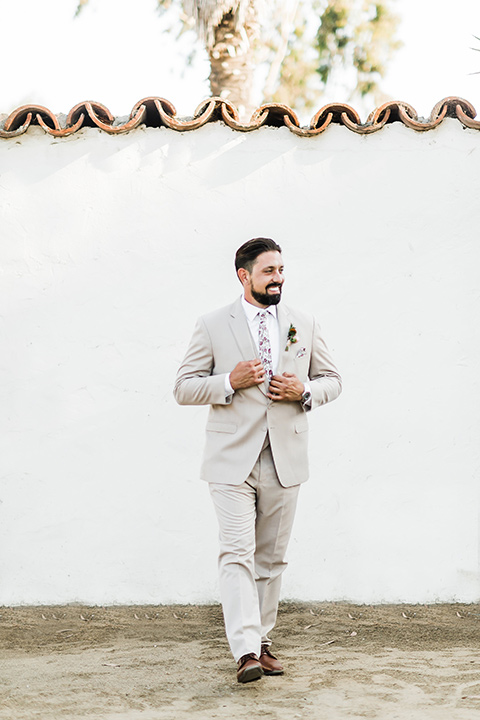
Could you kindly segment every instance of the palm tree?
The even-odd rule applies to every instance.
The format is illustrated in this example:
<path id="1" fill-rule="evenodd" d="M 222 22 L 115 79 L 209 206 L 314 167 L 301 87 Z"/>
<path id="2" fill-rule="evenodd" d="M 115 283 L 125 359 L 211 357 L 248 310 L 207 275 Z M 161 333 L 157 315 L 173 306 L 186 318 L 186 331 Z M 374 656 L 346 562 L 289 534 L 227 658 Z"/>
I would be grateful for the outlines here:
<path id="1" fill-rule="evenodd" d="M 264 83 L 263 100 L 282 102 L 298 109 L 308 109 L 318 102 L 322 90 L 332 74 L 343 66 L 354 67 L 356 80 L 354 90 L 361 95 L 375 92 L 390 55 L 400 44 L 393 39 L 398 21 L 390 7 L 395 0 L 256 0 L 157 0 L 160 10 L 176 6 L 184 26 L 194 29 L 204 45 L 210 61 L 210 86 L 212 95 L 224 98 L 233 103 L 242 115 L 248 114 L 256 104 L 253 97 L 254 75 L 257 68 L 262 65 L 268 68 Z M 78 0 L 77 14 L 90 1 Z"/>

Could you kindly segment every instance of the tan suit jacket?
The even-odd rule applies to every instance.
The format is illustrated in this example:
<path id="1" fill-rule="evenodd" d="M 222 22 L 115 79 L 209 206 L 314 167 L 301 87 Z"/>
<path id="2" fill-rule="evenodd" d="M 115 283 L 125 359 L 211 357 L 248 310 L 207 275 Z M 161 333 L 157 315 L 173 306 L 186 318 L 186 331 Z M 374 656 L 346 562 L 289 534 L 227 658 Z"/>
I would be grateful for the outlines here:
<path id="1" fill-rule="evenodd" d="M 178 403 L 184 405 L 211 405 L 206 428 L 206 440 L 201 477 L 209 482 L 238 485 L 247 479 L 261 451 L 267 431 L 279 481 L 286 488 L 308 480 L 308 417 L 300 402 L 272 401 L 266 395 L 268 388 L 266 383 L 237 391 L 229 397 L 225 396 L 224 376 L 232 371 L 238 362 L 251 360 L 258 356 L 239 297 L 233 304 L 203 316 L 198 320 L 189 346 L 176 378 L 174 394 Z M 341 393 L 341 379 L 321 336 L 319 327 L 314 318 L 298 311 L 289 309 L 281 303 L 277 306 L 280 344 L 277 375 L 287 372 L 293 373 L 303 382 L 309 381 L 312 393 L 311 410 L 334 399 Z M 291 324 L 296 330 L 296 343 L 286 343 Z"/>

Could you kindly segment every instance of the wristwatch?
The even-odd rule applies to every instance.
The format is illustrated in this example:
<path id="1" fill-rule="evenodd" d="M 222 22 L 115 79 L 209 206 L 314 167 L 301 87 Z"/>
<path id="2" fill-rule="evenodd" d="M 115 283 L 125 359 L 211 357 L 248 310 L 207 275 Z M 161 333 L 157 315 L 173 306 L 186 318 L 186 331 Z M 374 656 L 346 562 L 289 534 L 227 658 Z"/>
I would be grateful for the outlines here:
<path id="1" fill-rule="evenodd" d="M 310 391 L 306 389 L 304 391 L 302 395 L 301 402 L 302 407 L 304 407 L 310 404 L 311 398 L 312 396 Z"/>

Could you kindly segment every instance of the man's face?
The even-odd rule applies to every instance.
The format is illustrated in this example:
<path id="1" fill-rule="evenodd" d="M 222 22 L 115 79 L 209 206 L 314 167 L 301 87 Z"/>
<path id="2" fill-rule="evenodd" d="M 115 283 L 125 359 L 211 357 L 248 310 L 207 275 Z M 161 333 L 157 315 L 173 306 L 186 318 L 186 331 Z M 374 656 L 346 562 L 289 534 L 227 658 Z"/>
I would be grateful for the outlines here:
<path id="1" fill-rule="evenodd" d="M 259 255 L 250 273 L 245 269 L 239 269 L 239 276 L 244 287 L 245 299 L 252 304 L 258 307 L 265 307 L 278 304 L 281 298 L 282 287 L 284 282 L 284 278 L 283 273 L 284 269 L 282 257 L 280 253 L 276 251 L 268 251 Z"/>

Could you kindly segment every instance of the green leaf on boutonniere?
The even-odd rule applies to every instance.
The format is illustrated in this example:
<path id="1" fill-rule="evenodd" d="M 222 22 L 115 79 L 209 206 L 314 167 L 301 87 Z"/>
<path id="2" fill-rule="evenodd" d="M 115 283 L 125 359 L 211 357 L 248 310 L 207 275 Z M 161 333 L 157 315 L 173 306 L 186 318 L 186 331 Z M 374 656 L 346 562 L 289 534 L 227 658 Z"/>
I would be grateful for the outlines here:
<path id="1" fill-rule="evenodd" d="M 291 324 L 288 332 L 287 339 L 287 344 L 284 351 L 288 351 L 290 345 L 296 343 L 297 341 L 297 336 L 296 338 L 297 331 L 293 324 Z"/>

